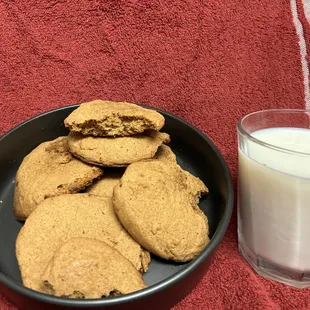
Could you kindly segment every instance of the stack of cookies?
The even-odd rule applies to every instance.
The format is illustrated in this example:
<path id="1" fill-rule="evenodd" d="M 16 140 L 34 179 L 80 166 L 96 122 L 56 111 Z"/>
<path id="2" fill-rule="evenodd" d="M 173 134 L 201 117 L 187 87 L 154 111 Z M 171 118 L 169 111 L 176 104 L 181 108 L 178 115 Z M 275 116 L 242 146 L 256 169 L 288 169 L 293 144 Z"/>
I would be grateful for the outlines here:
<path id="1" fill-rule="evenodd" d="M 198 206 L 199 198 L 209 191 L 201 180 L 181 168 L 178 164 L 175 155 L 167 145 L 170 141 L 169 134 L 159 131 L 164 127 L 165 119 L 160 113 L 130 103 L 97 100 L 79 105 L 63 122 L 70 131 L 69 135 L 41 144 L 25 157 L 16 175 L 14 198 L 14 211 L 17 218 L 25 221 L 16 241 L 16 254 L 24 285 L 32 289 L 45 293 L 68 298 L 97 298 L 125 294 L 145 288 L 143 273 L 147 272 L 151 257 L 150 253 L 167 260 L 186 262 L 197 256 L 209 242 L 207 218 Z"/>
<path id="2" fill-rule="evenodd" d="M 69 128 L 68 145 L 69 151 L 76 157 L 87 163 L 108 167 L 125 167 L 134 162 L 154 157 L 159 147 L 164 143 L 170 143 L 169 134 L 161 133 L 158 131 L 163 127 L 165 120 L 163 116 L 155 111 L 146 109 L 136 105 L 123 102 L 113 102 L 96 100 L 92 102 L 81 104 L 81 106 L 70 114 L 65 120 L 65 126 Z"/>

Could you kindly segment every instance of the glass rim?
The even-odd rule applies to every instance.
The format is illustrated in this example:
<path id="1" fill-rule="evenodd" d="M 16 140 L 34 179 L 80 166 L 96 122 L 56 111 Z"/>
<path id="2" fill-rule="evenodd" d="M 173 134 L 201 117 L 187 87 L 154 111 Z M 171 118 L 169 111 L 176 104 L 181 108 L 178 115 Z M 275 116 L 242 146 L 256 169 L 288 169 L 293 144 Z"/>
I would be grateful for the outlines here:
<path id="1" fill-rule="evenodd" d="M 246 131 L 242 125 L 242 122 L 249 117 L 253 116 L 254 115 L 268 112 L 277 113 L 309 113 L 309 120 L 310 118 L 310 109 L 290 109 L 280 108 L 278 109 L 268 109 L 255 111 L 247 114 L 240 118 L 237 124 L 237 130 L 241 135 L 245 136 L 250 140 L 255 143 L 267 148 L 277 151 L 290 154 L 293 155 L 297 155 L 310 156 L 310 151 L 309 153 L 296 151 L 289 149 L 277 146 L 274 145 L 263 141 L 257 138 L 256 138 Z"/>

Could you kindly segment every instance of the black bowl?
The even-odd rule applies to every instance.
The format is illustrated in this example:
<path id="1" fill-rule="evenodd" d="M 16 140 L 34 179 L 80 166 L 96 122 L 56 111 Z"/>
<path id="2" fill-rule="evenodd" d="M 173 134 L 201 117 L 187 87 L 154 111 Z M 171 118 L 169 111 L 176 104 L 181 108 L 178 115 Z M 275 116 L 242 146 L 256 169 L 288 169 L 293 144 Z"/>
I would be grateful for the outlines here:
<path id="1" fill-rule="evenodd" d="M 157 110 L 164 115 L 166 122 L 163 130 L 171 135 L 171 147 L 177 156 L 178 163 L 186 170 L 201 178 L 209 188 L 210 193 L 200 201 L 200 207 L 208 217 L 210 230 L 211 242 L 198 257 L 190 262 L 181 264 L 163 260 L 153 255 L 148 272 L 143 276 L 149 288 L 123 296 L 91 300 L 76 300 L 56 297 L 43 294 L 23 287 L 15 254 L 15 241 L 22 224 L 14 218 L 12 203 L 15 175 L 18 168 L 24 157 L 42 142 L 54 139 L 59 136 L 68 134 L 68 130 L 63 126 L 63 121 L 78 105 L 74 105 L 50 111 L 35 117 L 23 123 L 0 138 L 0 169 L 1 173 L 0 190 L 0 292 L 20 309 L 66 309 L 70 308 L 93 309 L 149 309 L 167 309 L 175 304 L 191 291 L 206 272 L 213 258 L 214 252 L 221 241 L 229 223 L 233 207 L 233 187 L 229 170 L 219 151 L 207 137 L 194 127 L 177 117 L 166 112 Z"/>

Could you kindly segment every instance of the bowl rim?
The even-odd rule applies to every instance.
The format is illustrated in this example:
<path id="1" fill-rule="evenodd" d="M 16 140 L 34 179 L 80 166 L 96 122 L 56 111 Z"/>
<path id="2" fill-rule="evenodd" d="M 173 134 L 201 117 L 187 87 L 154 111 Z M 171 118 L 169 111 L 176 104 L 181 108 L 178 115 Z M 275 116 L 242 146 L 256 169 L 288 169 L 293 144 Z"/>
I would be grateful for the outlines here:
<path id="1" fill-rule="evenodd" d="M 150 106 L 139 104 L 139 106 L 157 111 L 174 119 L 182 123 L 198 134 L 212 149 L 219 160 L 223 169 L 227 185 L 227 198 L 226 207 L 218 226 L 208 246 L 193 260 L 183 269 L 163 280 L 151 286 L 141 290 L 121 296 L 113 297 L 109 297 L 101 299 L 68 299 L 45 294 L 32 290 L 13 280 L 7 276 L 0 270 L 0 282 L 10 289 L 20 294 L 37 300 L 41 302 L 62 306 L 85 307 L 111 306 L 118 305 L 148 297 L 154 293 L 160 292 L 164 290 L 174 283 L 184 278 L 191 273 L 209 256 L 215 251 L 226 233 L 232 214 L 234 202 L 234 189 L 231 174 L 227 164 L 219 150 L 215 145 L 204 133 L 194 126 L 183 119 L 169 112 Z M 77 108 L 80 104 L 74 104 L 49 110 L 41 113 L 22 122 L 11 129 L 0 138 L 0 143 L 15 131 L 27 124 L 41 117 L 63 110 L 69 110 L 73 108 Z"/>

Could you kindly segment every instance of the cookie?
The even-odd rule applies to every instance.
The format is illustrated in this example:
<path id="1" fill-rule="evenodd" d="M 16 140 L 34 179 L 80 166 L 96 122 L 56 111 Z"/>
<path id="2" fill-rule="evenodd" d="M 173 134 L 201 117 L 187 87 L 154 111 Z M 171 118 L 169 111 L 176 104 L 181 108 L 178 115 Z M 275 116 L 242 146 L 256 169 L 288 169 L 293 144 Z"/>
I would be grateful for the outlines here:
<path id="1" fill-rule="evenodd" d="M 148 160 L 131 164 L 126 170 L 119 183 L 114 189 L 113 203 L 116 214 L 125 228 L 138 243 L 154 254 L 168 260 L 173 260 L 179 262 L 185 262 L 190 260 L 197 256 L 206 246 L 209 242 L 208 231 L 208 223 L 207 218 L 197 204 L 200 196 L 208 192 L 208 189 L 200 179 L 185 171 L 176 163 L 165 160 Z"/>
<path id="2" fill-rule="evenodd" d="M 134 162 L 151 158 L 155 155 L 159 147 L 162 143 L 170 141 L 169 134 L 154 131 L 147 134 L 139 134 L 127 137 L 118 137 L 114 138 L 110 137 L 101 137 L 85 136 L 78 134 L 70 133 L 68 137 L 68 147 L 70 152 L 76 157 L 87 163 L 108 167 L 124 167 Z"/>
<path id="3" fill-rule="evenodd" d="M 92 238 L 105 242 L 116 249 L 134 265 L 136 269 L 142 272 L 147 270 L 148 265 L 150 261 L 150 254 L 141 247 L 126 231 L 122 226 L 115 214 L 112 204 L 111 199 L 90 195 L 86 193 L 82 194 L 72 194 L 58 196 L 46 199 L 32 212 L 19 232 L 16 243 L 16 255 L 20 269 L 24 285 L 35 290 L 40 290 L 40 281 L 42 274 L 56 249 L 63 243 L 75 237 L 81 237 Z"/>
<path id="4" fill-rule="evenodd" d="M 166 160 L 176 163 L 177 163 L 176 155 L 173 152 L 169 146 L 163 144 L 159 147 L 157 152 L 153 158 L 153 159 Z"/>
<path id="5" fill-rule="evenodd" d="M 118 183 L 123 173 L 123 170 L 118 170 L 116 171 L 105 171 L 104 177 L 100 179 L 95 182 L 88 188 L 87 189 L 87 193 L 91 194 L 92 195 L 100 196 L 110 198 L 112 198 L 113 194 L 113 190 L 114 188 Z"/>
<path id="6" fill-rule="evenodd" d="M 107 101 L 99 100 L 94 100 L 94 101 L 83 103 L 68 116 L 64 121 L 65 126 L 69 128 L 71 132 L 80 133 L 84 135 L 102 136 L 100 137 L 113 136 L 127 136 L 143 132 L 150 129 L 159 130 L 163 127 L 165 120 L 161 114 L 153 110 L 144 108 L 132 103 Z"/>
<path id="7" fill-rule="evenodd" d="M 25 220 L 37 206 L 41 202 L 46 198 L 64 194 L 80 192 L 95 179 L 102 175 L 103 171 L 97 167 L 89 165 L 73 157 L 67 150 L 67 137 L 60 137 L 52 141 L 43 142 L 24 158 L 17 172 L 14 193 L 14 210 L 16 217 L 20 220 Z"/>
<path id="8" fill-rule="evenodd" d="M 144 132 L 144 134 L 149 136 L 153 138 L 154 139 L 160 140 L 163 142 L 161 143 L 167 144 L 171 142 L 170 135 L 164 132 L 162 132 L 154 130 L 148 130 Z"/>
<path id="9" fill-rule="evenodd" d="M 128 260 L 115 249 L 106 243 L 95 239 L 85 238 L 73 238 L 63 244 L 57 249 L 42 276 L 42 291 L 46 293 L 61 297 L 92 299 L 126 294 L 140 290 L 146 287 L 141 274 L 136 269 L 129 260 Z"/>

